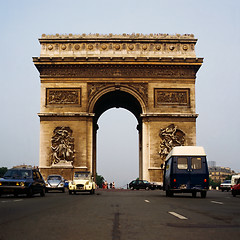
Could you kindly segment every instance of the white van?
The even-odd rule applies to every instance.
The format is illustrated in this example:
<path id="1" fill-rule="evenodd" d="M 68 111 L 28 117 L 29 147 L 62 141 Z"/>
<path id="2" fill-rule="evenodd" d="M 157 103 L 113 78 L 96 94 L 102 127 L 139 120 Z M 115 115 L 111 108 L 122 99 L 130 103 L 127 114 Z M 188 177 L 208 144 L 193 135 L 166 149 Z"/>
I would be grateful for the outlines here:
<path id="1" fill-rule="evenodd" d="M 232 175 L 231 180 L 231 186 L 232 186 L 236 185 L 239 178 L 240 178 L 240 174 L 236 175 Z"/>

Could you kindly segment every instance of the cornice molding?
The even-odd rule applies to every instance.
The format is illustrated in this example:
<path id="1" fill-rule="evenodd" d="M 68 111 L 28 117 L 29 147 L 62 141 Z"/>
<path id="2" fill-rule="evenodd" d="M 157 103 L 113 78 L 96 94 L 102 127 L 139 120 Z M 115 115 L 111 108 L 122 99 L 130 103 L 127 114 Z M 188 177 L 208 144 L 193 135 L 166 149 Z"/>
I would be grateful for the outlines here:
<path id="1" fill-rule="evenodd" d="M 184 114 L 170 113 L 147 113 L 145 114 L 141 114 L 142 119 L 143 118 L 154 117 L 169 118 L 197 118 L 198 116 L 198 114 L 190 114 L 182 113 Z"/>

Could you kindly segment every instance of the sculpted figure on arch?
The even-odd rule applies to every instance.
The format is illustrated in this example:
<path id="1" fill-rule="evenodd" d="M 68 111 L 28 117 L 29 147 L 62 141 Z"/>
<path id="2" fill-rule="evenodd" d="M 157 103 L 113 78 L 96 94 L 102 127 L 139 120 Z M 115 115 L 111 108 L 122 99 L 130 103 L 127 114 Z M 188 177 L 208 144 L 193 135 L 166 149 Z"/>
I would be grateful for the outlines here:
<path id="1" fill-rule="evenodd" d="M 58 163 L 60 162 L 64 163 L 69 161 L 70 162 L 72 163 L 74 159 L 74 139 L 72 136 L 72 130 L 68 127 L 58 127 L 53 131 L 52 144 L 51 148 L 52 150 L 52 162 L 51 162 L 53 165 Z"/>
<path id="2" fill-rule="evenodd" d="M 173 147 L 177 146 L 181 146 L 184 145 L 185 140 L 184 135 L 185 137 L 185 133 L 179 129 L 174 124 L 170 124 L 168 127 L 160 129 L 159 137 L 160 136 L 162 140 L 162 141 L 160 144 L 160 149 L 159 153 L 161 158 L 164 160 Z"/>

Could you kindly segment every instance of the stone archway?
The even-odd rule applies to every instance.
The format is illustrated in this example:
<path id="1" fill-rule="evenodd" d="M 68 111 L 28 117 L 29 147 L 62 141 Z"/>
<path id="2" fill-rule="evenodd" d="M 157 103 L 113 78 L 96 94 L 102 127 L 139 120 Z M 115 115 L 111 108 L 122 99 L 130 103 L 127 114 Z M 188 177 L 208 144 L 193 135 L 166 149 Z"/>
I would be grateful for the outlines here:
<path id="1" fill-rule="evenodd" d="M 142 147 L 142 122 L 141 115 L 143 111 L 140 103 L 137 98 L 130 94 L 131 90 L 125 87 L 121 87 L 120 85 L 116 88 L 111 87 L 107 88 L 108 91 L 105 90 L 103 95 L 101 91 L 96 97 L 97 101 L 94 101 L 94 106 L 92 106 L 90 112 L 94 113 L 93 124 L 93 164 L 92 162 L 93 170 L 93 174 L 96 175 L 96 138 L 98 127 L 97 123 L 100 116 L 106 111 L 114 107 L 119 108 L 123 108 L 128 110 L 136 117 L 138 124 L 137 128 L 139 136 L 139 178 L 143 178 Z M 138 97 L 140 100 L 141 98 L 139 95 Z"/>
<path id="2" fill-rule="evenodd" d="M 79 170 L 90 171 L 95 175 L 96 163 L 96 142 L 97 120 L 106 109 L 113 107 L 124 107 L 135 115 L 139 123 L 140 163 L 140 177 L 150 181 L 161 182 L 163 170 L 161 166 L 167 153 L 176 145 L 196 145 L 196 125 L 195 88 L 196 74 L 204 59 L 196 57 L 195 50 L 196 40 L 193 35 L 142 34 L 104 35 L 97 34 L 67 35 L 44 35 L 40 38 L 41 50 L 40 57 L 32 58 L 40 74 L 41 86 L 41 107 L 39 115 L 40 119 L 40 152 L 39 167 L 44 177 L 53 173 L 60 173 L 67 179 L 71 179 L 74 172 Z"/>

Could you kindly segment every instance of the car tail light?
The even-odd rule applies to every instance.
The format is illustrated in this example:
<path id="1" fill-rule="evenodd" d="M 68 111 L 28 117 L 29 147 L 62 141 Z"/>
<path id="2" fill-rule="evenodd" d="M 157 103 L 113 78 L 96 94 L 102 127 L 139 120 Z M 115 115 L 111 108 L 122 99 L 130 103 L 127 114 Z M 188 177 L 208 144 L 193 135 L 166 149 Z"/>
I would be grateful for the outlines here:
<path id="1" fill-rule="evenodd" d="M 207 181 L 207 179 L 204 179 L 205 184 Z"/>
<path id="2" fill-rule="evenodd" d="M 176 179 L 172 180 L 176 183 Z"/>

